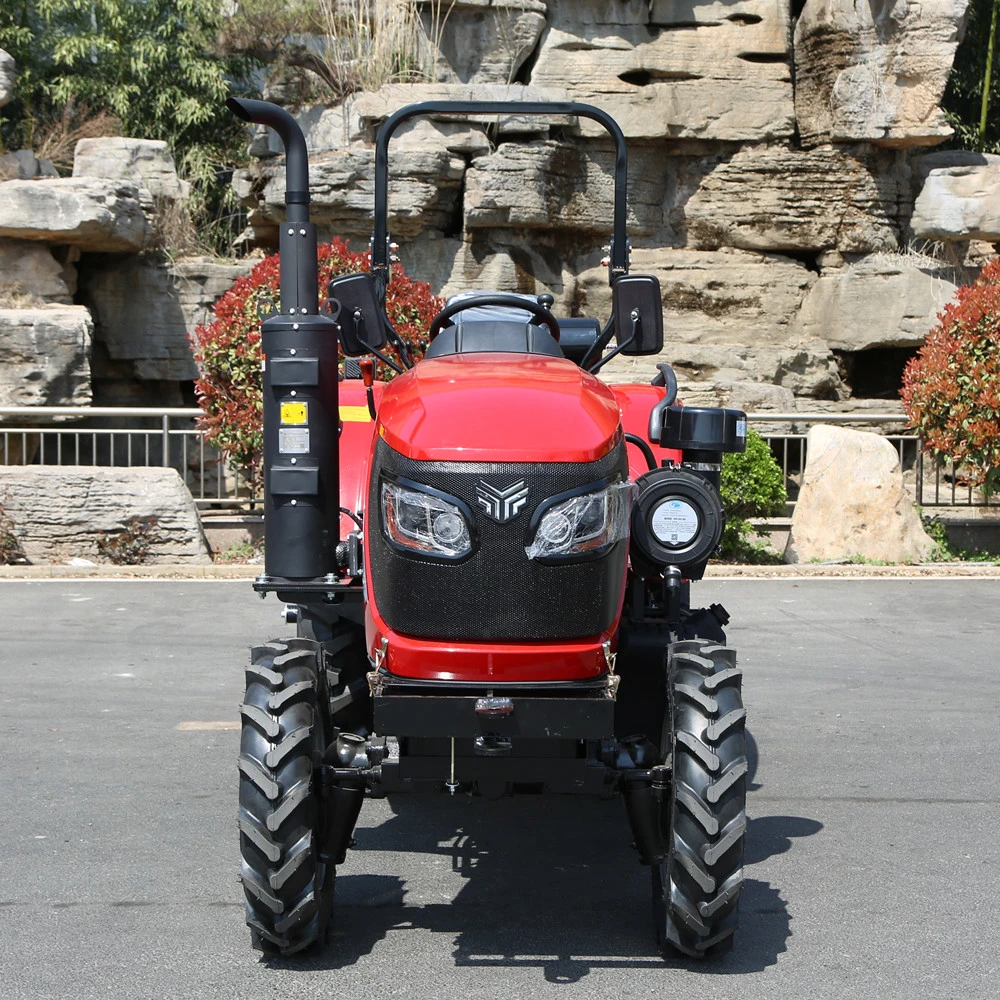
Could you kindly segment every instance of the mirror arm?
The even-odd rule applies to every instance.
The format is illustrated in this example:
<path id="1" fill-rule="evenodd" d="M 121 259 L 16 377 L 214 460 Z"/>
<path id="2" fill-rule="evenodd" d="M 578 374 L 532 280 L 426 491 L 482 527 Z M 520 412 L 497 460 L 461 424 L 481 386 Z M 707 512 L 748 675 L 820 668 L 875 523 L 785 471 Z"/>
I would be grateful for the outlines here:
<path id="1" fill-rule="evenodd" d="M 389 319 L 387 314 L 384 314 L 385 323 L 388 339 L 395 350 L 400 361 L 406 369 L 412 368 L 414 363 L 408 347 L 406 343 L 396 330 Z"/>
<path id="2" fill-rule="evenodd" d="M 370 346 L 359 338 L 359 342 L 382 362 L 394 370 L 398 374 L 402 374 L 404 369 L 380 351 Z"/>
<path id="3" fill-rule="evenodd" d="M 614 334 L 614 315 L 607 322 L 604 328 L 595 342 L 588 350 L 580 363 L 580 367 L 589 371 L 588 365 L 595 352 L 598 356 L 610 342 Z"/>
<path id="4" fill-rule="evenodd" d="M 592 366 L 587 370 L 592 374 L 596 373 L 601 367 L 620 353 L 623 349 L 636 340 L 641 324 L 640 316 L 637 310 L 633 310 L 631 314 L 632 328 L 629 338 L 615 347 L 615 349 L 605 356 L 601 358 Z"/>
<path id="5" fill-rule="evenodd" d="M 404 369 L 397 364 L 380 351 L 369 344 L 362 339 L 358 332 L 361 325 L 359 321 L 361 317 L 360 310 L 356 310 L 351 317 L 355 325 L 355 339 L 359 343 L 380 360 L 391 368 L 398 374 L 402 374 Z"/>

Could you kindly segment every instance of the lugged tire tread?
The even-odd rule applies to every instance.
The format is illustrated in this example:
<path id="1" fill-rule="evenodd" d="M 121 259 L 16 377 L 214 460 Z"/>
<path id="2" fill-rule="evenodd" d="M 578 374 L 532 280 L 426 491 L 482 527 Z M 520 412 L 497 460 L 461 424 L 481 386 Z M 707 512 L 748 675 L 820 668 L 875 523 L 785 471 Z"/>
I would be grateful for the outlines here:
<path id="1" fill-rule="evenodd" d="M 742 777 L 748 773 L 749 767 L 746 758 L 740 758 L 732 763 L 706 790 L 706 799 L 712 803 L 717 803 L 729 788 Z"/>
<path id="2" fill-rule="evenodd" d="M 241 777 L 238 822 L 243 860 L 241 869 L 252 945 L 261 950 L 290 955 L 324 939 L 329 911 L 329 880 L 314 831 L 319 809 L 313 790 L 314 758 L 321 749 L 317 742 L 326 725 L 317 716 L 325 692 L 320 643 L 311 639 L 299 637 L 255 646 L 251 665 L 246 669 L 246 698 L 240 709 L 243 723 L 238 764 Z"/>
<path id="3" fill-rule="evenodd" d="M 659 933 L 663 943 L 688 956 L 701 958 L 722 948 L 730 940 L 737 923 L 737 905 L 743 881 L 742 848 L 747 825 L 745 799 L 748 769 L 744 732 L 746 713 L 740 693 L 742 673 L 736 666 L 734 651 L 715 642 L 688 639 L 671 645 L 668 658 L 670 745 L 673 756 L 669 857 L 653 884 L 661 887 Z"/>
<path id="4" fill-rule="evenodd" d="M 297 872 L 308 859 L 311 853 L 313 844 L 311 830 L 296 846 L 289 851 L 282 867 L 269 873 L 269 882 L 273 890 L 279 890 L 295 872 Z"/>
<path id="5" fill-rule="evenodd" d="M 302 695 L 315 690 L 315 681 L 303 680 L 289 686 L 272 694 L 268 700 L 269 709 L 275 713 L 281 713 L 294 699 L 301 699 Z"/>
<path id="6" fill-rule="evenodd" d="M 275 810 L 268 815 L 266 822 L 268 830 L 274 833 L 278 831 L 283 823 L 287 820 L 294 810 L 308 798 L 311 793 L 310 785 L 301 783 L 284 794 L 281 804 Z"/>
<path id="7" fill-rule="evenodd" d="M 262 733 L 270 739 L 277 737 L 280 733 L 280 723 L 258 707 L 244 704 L 241 708 L 241 715 L 260 729 Z"/>
<path id="8" fill-rule="evenodd" d="M 281 858 L 282 850 L 281 845 L 275 842 L 268 831 L 251 815 L 241 808 L 238 823 L 239 829 L 269 861 L 276 862 Z"/>
<path id="9" fill-rule="evenodd" d="M 265 796 L 270 802 L 275 800 L 281 795 L 281 786 L 258 761 L 247 754 L 240 754 L 238 761 L 238 768 Z"/>
<path id="10" fill-rule="evenodd" d="M 265 762 L 269 768 L 274 769 L 279 768 L 287 756 L 303 742 L 311 738 L 312 730 L 310 726 L 302 726 L 282 738 L 265 756 Z"/>

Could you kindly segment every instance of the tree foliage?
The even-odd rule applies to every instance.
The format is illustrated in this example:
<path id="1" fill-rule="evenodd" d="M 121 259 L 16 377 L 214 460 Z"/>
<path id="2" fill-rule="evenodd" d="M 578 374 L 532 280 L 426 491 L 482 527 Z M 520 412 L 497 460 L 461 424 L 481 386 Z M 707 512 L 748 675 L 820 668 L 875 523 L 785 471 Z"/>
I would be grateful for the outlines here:
<path id="1" fill-rule="evenodd" d="M 166 140 L 180 156 L 193 147 L 227 148 L 242 135 L 239 125 L 222 105 L 231 88 L 246 88 L 252 64 L 246 57 L 225 56 L 216 45 L 223 18 L 219 0 L 7 0 L 0 11 L 0 46 L 10 52 L 18 64 L 15 99 L 4 111 L 3 140 L 7 146 L 32 145 L 36 133 L 60 118 L 68 105 L 92 113 L 106 111 L 115 114 L 125 135 Z"/>
<path id="2" fill-rule="evenodd" d="M 216 302 L 213 322 L 197 326 L 191 340 L 200 375 L 195 384 L 209 442 L 225 453 L 235 465 L 253 479 L 263 448 L 262 423 L 263 402 L 260 363 L 260 311 L 271 304 L 280 310 L 279 255 L 275 254 L 262 259 L 246 277 L 241 278 Z M 408 343 L 415 359 L 422 356 L 422 340 L 434 316 L 443 306 L 443 300 L 433 295 L 428 284 L 409 278 L 397 264 L 393 270 L 386 301 L 387 313 L 398 334 Z M 368 253 L 350 250 L 340 238 L 318 246 L 319 280 L 322 300 L 328 282 L 336 275 L 369 270 Z"/>
<path id="3" fill-rule="evenodd" d="M 957 147 L 984 152 L 1000 152 L 1000 49 L 994 48 L 994 60 L 990 76 L 989 103 L 985 132 L 980 132 L 983 88 L 986 77 L 994 8 L 999 0 L 970 0 L 964 38 L 956 52 L 952 69 L 942 103 L 950 122 L 957 132 L 951 143 Z"/>
<path id="4" fill-rule="evenodd" d="M 960 287 L 919 350 L 904 371 L 901 395 L 910 423 L 923 439 L 924 447 L 940 459 L 949 459 L 961 467 L 972 481 L 992 493 L 1000 480 L 1000 258 L 992 259 L 973 283 Z"/>

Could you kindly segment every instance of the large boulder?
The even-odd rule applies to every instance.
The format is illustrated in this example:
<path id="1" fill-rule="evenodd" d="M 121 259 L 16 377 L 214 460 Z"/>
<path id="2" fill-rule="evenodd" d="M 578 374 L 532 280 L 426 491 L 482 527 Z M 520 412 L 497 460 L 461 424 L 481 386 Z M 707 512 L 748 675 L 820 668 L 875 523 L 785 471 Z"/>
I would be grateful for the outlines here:
<path id="1" fill-rule="evenodd" d="M 890 151 L 828 146 L 806 151 L 773 146 L 743 146 L 726 158 L 697 161 L 679 181 L 669 221 L 688 247 L 704 249 L 732 246 L 748 250 L 814 252 L 830 249 L 856 253 L 895 250 L 899 248 L 901 228 L 911 203 L 909 174 Z"/>
<path id="2" fill-rule="evenodd" d="M 914 161 L 915 176 L 924 180 L 915 202 L 910 225 L 915 236 L 931 240 L 950 241 L 983 240 L 989 242 L 1000 242 L 1000 156 L 963 151 L 946 151 L 923 156 Z"/>
<path id="3" fill-rule="evenodd" d="M 863 258 L 840 272 L 821 276 L 813 285 L 791 327 L 793 336 L 804 338 L 824 338 L 833 349 L 852 351 L 886 347 L 913 347 L 922 345 L 939 312 L 953 296 L 962 277 L 954 268 L 897 255 L 878 254 Z"/>
<path id="4" fill-rule="evenodd" d="M 778 347 L 789 343 L 789 327 L 816 279 L 816 274 L 800 261 L 785 256 L 726 249 L 709 251 L 635 248 L 632 253 L 632 271 L 656 275 L 660 283 L 663 301 L 665 338 L 673 343 L 742 345 L 747 348 Z M 607 269 L 598 265 L 580 273 L 575 297 L 582 314 L 606 319 L 612 309 Z"/>
<path id="5" fill-rule="evenodd" d="M 389 187 L 390 228 L 394 237 L 409 238 L 426 229 L 448 230 L 452 226 L 465 168 L 464 161 L 443 150 L 418 150 L 394 158 Z M 321 236 L 343 235 L 370 236 L 374 193 L 374 149 L 351 149 L 327 154 L 310 162 L 311 219 L 319 226 Z M 258 171 L 237 171 L 234 175 L 234 188 L 244 203 L 252 209 L 250 220 L 253 226 L 276 225 L 285 219 L 285 166 L 267 164 Z M 263 192 L 258 193 L 263 179 Z"/>
<path id="6" fill-rule="evenodd" d="M 173 200 L 188 197 L 189 185 L 179 179 L 173 159 L 165 141 L 123 137 L 101 137 L 80 139 L 75 147 L 73 177 L 92 177 L 127 181 L 147 190 L 156 199 Z"/>
<path id="7" fill-rule="evenodd" d="M 51 302 L 68 304 L 72 302 L 72 291 L 67 283 L 65 266 L 55 259 L 49 247 L 39 242 L 0 238 L 0 295 L 19 295 Z"/>
<path id="8" fill-rule="evenodd" d="M 142 207 L 138 187 L 123 181 L 92 178 L 56 178 L 39 180 L 12 180 L 0 184 L 0 236 L 74 245 L 88 251 L 139 251 L 146 245 L 151 228 Z"/>
<path id="9" fill-rule="evenodd" d="M 883 0 L 858 3 L 853 0 L 807 0 L 795 26 L 795 113 L 803 144 L 810 146 L 829 142 L 865 140 L 892 147 L 937 144 L 953 133 L 939 105 L 964 28 L 968 0 L 924 0 L 920 3 Z"/>
<path id="10" fill-rule="evenodd" d="M 876 434 L 818 424 L 808 431 L 806 466 L 785 552 L 786 563 L 843 560 L 857 558 L 894 563 L 916 563 L 929 559 L 935 544 L 923 529 L 915 507 L 904 489 L 898 453 L 890 442 Z"/>
<path id="11" fill-rule="evenodd" d="M 14 522 L 16 535 L 30 563 L 61 563 L 76 557 L 105 562 L 98 549 L 98 541 L 121 532 L 131 518 L 156 519 L 146 535 L 151 551 L 147 561 L 154 564 L 209 564 L 211 560 L 192 496 L 174 468 L 123 468 L 50 466 L 0 467 L 0 495 L 5 495 L 5 508 Z"/>
<path id="12" fill-rule="evenodd" d="M 441 0 L 417 0 L 425 32 L 434 51 L 436 80 L 466 84 L 507 84 L 514 80 L 522 66 L 534 50 L 546 24 L 546 4 L 537 0 L 461 0 L 442 9 Z"/>
<path id="13" fill-rule="evenodd" d="M 58 172 L 50 160 L 38 158 L 31 149 L 23 149 L 0 155 L 0 182 L 11 180 L 30 180 L 43 177 L 59 177 Z"/>
<path id="14" fill-rule="evenodd" d="M 385 85 L 374 92 L 358 94 L 351 99 L 351 113 L 358 115 L 373 135 L 378 125 L 404 105 L 415 103 L 450 101 L 535 102 L 568 100 L 568 93 L 564 86 L 544 87 L 514 83 L 508 85 L 496 84 L 421 83 L 415 84 L 394 83 Z M 511 132 L 519 135 L 548 134 L 548 123 L 565 123 L 569 120 L 555 115 L 551 119 L 520 115 L 449 115 L 445 113 L 437 113 L 430 117 L 437 121 L 456 121 L 464 124 L 489 125 L 499 137 Z"/>
<path id="15" fill-rule="evenodd" d="M 475 158 L 465 174 L 465 224 L 467 229 L 507 228 L 551 230 L 555 219 L 560 230 L 594 233 L 607 237 L 611 234 L 614 197 L 614 153 L 610 150 L 595 149 L 583 144 L 538 140 L 530 142 L 502 143 L 494 152 Z M 633 238 L 658 234 L 663 226 L 663 206 L 666 195 L 662 156 L 639 155 L 631 156 L 628 182 L 629 233 Z"/>
<path id="16" fill-rule="evenodd" d="M 87 301 L 92 310 L 96 329 L 95 339 L 105 348 L 110 360 L 130 365 L 132 377 L 142 380 L 184 381 L 198 376 L 187 337 L 198 323 L 210 319 L 212 305 L 240 277 L 249 273 L 253 262 L 223 263 L 207 258 L 192 258 L 171 264 L 138 257 L 101 256 L 89 258 L 83 275 Z"/>
<path id="17" fill-rule="evenodd" d="M 16 64 L 14 59 L 6 50 L 0 49 L 0 108 L 8 103 L 14 98 L 14 86 L 16 78 Z"/>
<path id="18" fill-rule="evenodd" d="M 654 4 L 652 12 L 644 3 L 610 4 L 596 0 L 549 0 L 549 28 L 543 36 L 531 74 L 532 86 L 564 88 L 572 99 L 592 103 L 613 114 L 628 138 L 688 138 L 758 142 L 794 135 L 789 8 L 785 0 L 750 0 L 725 5 L 725 14 L 707 4 Z M 600 134 L 596 125 L 582 121 L 583 134 Z"/>
<path id="19" fill-rule="evenodd" d="M 89 313 L 83 306 L 51 306 L 43 308 L 17 309 L 0 309 L 0 404 L 7 406 L 57 405 L 85 406 L 91 402 L 90 358 L 93 326 Z"/>

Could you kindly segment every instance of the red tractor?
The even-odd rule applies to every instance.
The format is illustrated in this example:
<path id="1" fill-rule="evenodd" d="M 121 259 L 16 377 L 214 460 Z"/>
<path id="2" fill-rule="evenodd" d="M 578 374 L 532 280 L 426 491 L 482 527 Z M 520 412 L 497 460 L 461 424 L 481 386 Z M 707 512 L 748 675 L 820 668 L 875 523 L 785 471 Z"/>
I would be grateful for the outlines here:
<path id="1" fill-rule="evenodd" d="M 660 945 L 699 959 L 730 946 L 741 888 L 747 770 L 740 672 L 722 631 L 729 618 L 721 605 L 691 609 L 688 583 L 701 578 L 725 524 L 718 492 L 722 453 L 744 450 L 747 421 L 742 411 L 675 406 L 676 379 L 664 363 L 649 384 L 607 385 L 593 375 L 613 355 L 655 355 L 663 349 L 662 305 L 656 277 L 628 274 L 625 140 L 615 121 L 594 106 L 567 103 L 439 102 L 403 107 L 378 132 L 371 272 L 337 277 L 319 309 L 315 227 L 308 220 L 308 164 L 302 132 L 288 112 L 266 102 L 229 99 L 235 115 L 273 128 L 285 143 L 288 220 L 280 227 L 281 309 L 263 320 L 266 564 L 254 590 L 278 595 L 298 635 L 253 649 L 242 710 L 239 823 L 247 923 L 256 949 L 285 956 L 326 941 L 336 866 L 344 861 L 364 798 L 421 789 L 495 796 L 525 790 L 622 797 L 640 861 L 651 868 L 656 931 Z M 454 298 L 432 323 L 426 356 L 414 365 L 384 308 L 391 258 L 387 227 L 388 145 L 394 129 L 416 115 L 500 115 L 582 116 L 603 124 L 616 144 L 615 205 L 608 262 L 613 306 L 609 321 L 555 318 L 551 298 L 479 292 Z M 373 383 L 370 359 L 338 366 L 338 344 L 349 359 L 373 355 L 400 372 L 390 383 Z"/>

